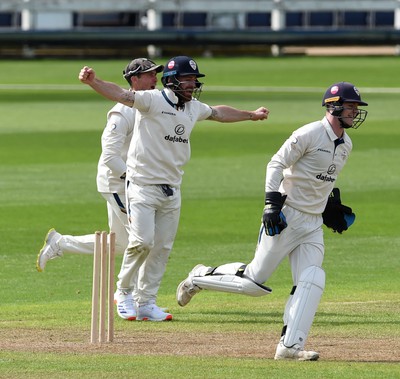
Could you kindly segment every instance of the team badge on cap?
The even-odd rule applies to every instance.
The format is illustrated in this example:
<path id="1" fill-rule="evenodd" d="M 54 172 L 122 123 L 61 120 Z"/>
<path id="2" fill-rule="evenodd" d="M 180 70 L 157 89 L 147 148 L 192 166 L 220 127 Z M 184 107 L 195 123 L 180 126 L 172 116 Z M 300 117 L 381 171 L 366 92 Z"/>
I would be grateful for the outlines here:
<path id="1" fill-rule="evenodd" d="M 189 63 L 192 69 L 195 70 L 196 70 L 197 66 L 195 61 L 194 60 L 190 60 Z"/>
<path id="2" fill-rule="evenodd" d="M 335 85 L 335 86 L 332 87 L 330 92 L 332 93 L 330 94 L 335 94 L 339 91 L 339 87 Z"/>

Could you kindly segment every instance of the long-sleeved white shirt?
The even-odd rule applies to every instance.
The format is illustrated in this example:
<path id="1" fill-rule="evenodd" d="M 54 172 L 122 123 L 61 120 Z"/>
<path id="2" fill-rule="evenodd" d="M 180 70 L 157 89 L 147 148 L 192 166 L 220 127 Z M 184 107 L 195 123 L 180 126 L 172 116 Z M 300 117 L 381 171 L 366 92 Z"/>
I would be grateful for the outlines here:
<path id="1" fill-rule="evenodd" d="M 101 138 L 102 152 L 98 163 L 97 182 L 97 187 L 99 192 L 112 193 L 123 193 L 125 185 L 124 180 L 120 178 L 126 171 L 126 162 L 128 149 L 133 135 L 135 119 L 136 109 L 118 103 L 107 113 L 107 123 Z"/>
<path id="2" fill-rule="evenodd" d="M 306 125 L 293 132 L 290 138 L 286 140 L 279 150 L 272 158 L 267 166 L 265 191 L 279 191 L 287 196 L 285 203 L 294 208 L 309 214 L 321 214 L 325 208 L 328 197 L 333 188 L 339 173 L 344 166 L 352 149 L 352 141 L 345 131 L 341 142 L 333 131 L 327 119 L 323 119 Z"/>

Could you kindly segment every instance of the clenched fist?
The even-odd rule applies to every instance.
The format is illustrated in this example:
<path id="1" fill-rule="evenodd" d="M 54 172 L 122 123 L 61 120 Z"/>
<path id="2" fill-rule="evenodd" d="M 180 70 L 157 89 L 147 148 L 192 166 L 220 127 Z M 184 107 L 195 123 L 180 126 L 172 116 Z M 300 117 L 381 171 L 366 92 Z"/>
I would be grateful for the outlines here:
<path id="1" fill-rule="evenodd" d="M 79 79 L 82 83 L 89 84 L 93 82 L 95 78 L 95 71 L 91 68 L 87 66 L 84 66 L 81 70 L 79 74 Z"/>

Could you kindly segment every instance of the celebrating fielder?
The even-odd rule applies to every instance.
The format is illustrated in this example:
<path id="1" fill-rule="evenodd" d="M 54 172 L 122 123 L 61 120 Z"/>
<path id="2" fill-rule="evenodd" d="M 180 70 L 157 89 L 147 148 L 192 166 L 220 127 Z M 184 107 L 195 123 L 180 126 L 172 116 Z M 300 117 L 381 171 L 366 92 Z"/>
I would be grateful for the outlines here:
<path id="1" fill-rule="evenodd" d="M 79 79 L 107 98 L 137 109 L 135 132 L 128 152 L 126 181 L 127 191 L 127 207 L 130 224 L 128 246 L 124 254 L 121 270 L 118 277 L 116 299 L 117 303 L 125 307 L 126 314 L 139 320 L 160 321 L 171 320 L 173 316 L 156 306 L 156 298 L 177 231 L 180 213 L 181 199 L 180 189 L 184 166 L 190 158 L 190 134 L 197 121 L 206 119 L 221 122 L 254 121 L 267 119 L 269 111 L 263 107 L 253 111 L 241 110 L 223 105 L 211 107 L 197 100 L 203 86 L 197 79 L 206 75 L 200 73 L 196 62 L 188 56 L 179 56 L 169 60 L 165 66 L 162 78 L 164 90 L 136 91 L 127 91 L 112 83 L 99 79 L 92 68 L 84 66 L 79 75 Z M 139 273 L 138 301 L 133 305 L 125 300 L 131 298 L 133 278 Z"/>
<path id="2" fill-rule="evenodd" d="M 351 209 L 341 204 L 340 193 L 334 185 L 339 173 L 347 161 L 352 148 L 352 142 L 345 130 L 352 128 L 357 128 L 366 118 L 368 112 L 357 107 L 369 105 L 362 101 L 358 90 L 352 83 L 340 82 L 329 87 L 324 95 L 322 104 L 326 109 L 325 117 L 320 121 L 313 122 L 297 129 L 272 158 L 267 166 L 265 189 L 265 205 L 258 242 L 253 260 L 247 265 L 239 262 L 227 264 L 216 267 L 207 267 L 201 264 L 195 266 L 186 279 L 181 282 L 177 289 L 177 300 L 179 305 L 184 306 L 188 304 L 194 295 L 203 289 L 244 294 L 251 296 L 262 296 L 270 293 L 271 289 L 264 285 L 283 259 L 288 257 L 291 268 L 293 286 L 283 314 L 284 325 L 281 337 L 276 350 L 275 359 L 316 360 L 320 357 L 316 351 L 305 351 L 304 347 L 321 297 L 325 286 L 325 274 L 321 266 L 324 259 L 323 222 L 334 231 L 341 233 L 353 223 L 355 216 Z"/>
<path id="3" fill-rule="evenodd" d="M 136 109 L 118 103 L 107 113 L 107 123 L 101 137 L 102 152 L 99 159 L 97 174 L 97 190 L 107 202 L 108 220 L 110 231 L 115 233 L 116 239 L 116 251 L 123 254 L 128 244 L 129 227 L 125 204 L 125 184 L 127 151 L 133 134 Z M 61 234 L 54 229 L 50 229 L 45 238 L 44 244 L 38 255 L 37 262 L 37 271 L 44 271 L 47 261 L 62 256 L 65 253 L 72 253 L 93 254 L 95 234 L 76 236 Z M 155 89 L 157 82 L 157 74 L 163 70 L 164 66 L 158 65 L 146 58 L 138 58 L 131 61 L 123 71 L 123 76 L 129 84 L 130 91 L 147 90 Z M 119 306 L 117 310 L 120 317 L 126 319 L 133 319 L 131 315 L 124 312 L 124 307 Z M 132 285 L 133 297 L 135 297 L 136 279 Z M 127 300 L 133 303 L 133 298 Z"/>

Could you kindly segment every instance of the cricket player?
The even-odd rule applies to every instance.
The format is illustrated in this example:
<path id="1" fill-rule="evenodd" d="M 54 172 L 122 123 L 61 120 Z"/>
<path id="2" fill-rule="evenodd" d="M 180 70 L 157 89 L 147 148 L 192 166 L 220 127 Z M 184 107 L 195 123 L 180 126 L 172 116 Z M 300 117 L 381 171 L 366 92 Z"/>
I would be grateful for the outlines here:
<path id="1" fill-rule="evenodd" d="M 346 131 L 351 127 L 356 128 L 364 122 L 368 112 L 358 107 L 369 105 L 362 100 L 359 92 L 353 84 L 346 82 L 340 82 L 330 86 L 324 95 L 322 104 L 325 108 L 325 116 L 322 120 L 310 123 L 294 131 L 267 165 L 265 188 L 265 205 L 258 242 L 253 260 L 247 265 L 239 262 L 226 264 L 216 267 L 208 267 L 201 264 L 195 266 L 186 279 L 179 284 L 177 290 L 177 300 L 179 305 L 184 306 L 188 304 L 194 295 L 203 289 L 236 293 L 252 296 L 263 296 L 271 293 L 271 289 L 264 285 L 281 262 L 287 257 L 291 267 L 293 286 L 285 308 L 283 317 L 284 325 L 281 337 L 276 350 L 275 359 L 304 360 L 317 360 L 319 356 L 318 352 L 304 350 L 304 348 L 325 284 L 325 275 L 322 265 L 324 256 L 323 223 L 335 231 L 341 233 L 353 223 L 355 216 L 351 209 L 341 204 L 340 193 L 334 185 L 352 150 L 352 142 Z"/>
<path id="2" fill-rule="evenodd" d="M 221 122 L 254 121 L 267 119 L 269 111 L 263 106 L 254 111 L 241 110 L 224 105 L 210 106 L 197 100 L 202 90 L 202 84 L 198 79 L 206 75 L 200 73 L 196 62 L 192 58 L 185 56 L 178 56 L 169 60 L 164 68 L 162 76 L 163 90 L 127 91 L 113 83 L 99 79 L 92 68 L 84 66 L 79 75 L 80 80 L 108 99 L 120 102 L 137 110 L 135 130 L 128 153 L 126 181 L 127 191 L 127 209 L 130 222 L 129 243 L 125 251 L 117 285 L 119 294 L 116 298 L 118 303 L 123 302 L 127 294 L 132 291 L 132 278 L 139 274 L 138 302 L 136 308 L 127 308 L 126 312 L 138 320 L 161 321 L 171 320 L 173 316 L 156 306 L 156 298 L 177 231 L 180 214 L 181 200 L 180 189 L 184 166 L 190 158 L 190 134 L 197 121 L 210 120 Z"/>
<path id="3" fill-rule="evenodd" d="M 118 103 L 107 113 L 107 122 L 101 138 L 102 150 L 98 163 L 97 180 L 97 190 L 107 202 L 108 221 L 110 232 L 115 232 L 116 240 L 116 251 L 123 254 L 128 244 L 129 227 L 125 204 L 125 184 L 127 152 L 134 132 L 134 124 L 136 112 L 134 108 Z M 50 229 L 45 239 L 43 247 L 40 251 L 37 260 L 37 271 L 43 271 L 48 260 L 60 257 L 65 253 L 72 253 L 93 254 L 95 238 L 94 234 L 80 236 L 62 235 L 54 229 Z M 123 71 L 123 77 L 127 80 L 131 91 L 156 89 L 157 74 L 163 70 L 164 66 L 158 65 L 146 58 L 138 58 L 131 61 Z M 117 307 L 118 313 L 122 318 L 131 320 L 135 318 L 124 311 L 124 307 Z M 133 305 L 133 296 L 131 291 L 125 300 Z M 131 287 L 134 292 L 136 280 L 134 279 Z"/>

